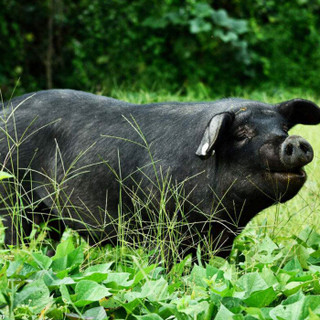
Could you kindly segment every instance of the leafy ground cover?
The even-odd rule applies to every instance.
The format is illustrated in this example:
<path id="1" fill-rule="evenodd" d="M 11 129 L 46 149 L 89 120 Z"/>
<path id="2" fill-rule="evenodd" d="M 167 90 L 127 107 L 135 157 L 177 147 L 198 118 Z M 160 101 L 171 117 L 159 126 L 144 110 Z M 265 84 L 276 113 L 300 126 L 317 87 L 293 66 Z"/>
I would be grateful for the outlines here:
<path id="1" fill-rule="evenodd" d="M 302 135 L 313 145 L 315 152 L 315 159 L 307 168 L 309 179 L 297 197 L 285 204 L 274 206 L 266 210 L 253 220 L 236 240 L 230 259 L 226 260 L 216 257 L 205 264 L 201 262 L 200 251 L 195 262 L 191 263 L 191 256 L 176 262 L 170 269 L 166 269 L 160 264 L 150 262 L 150 253 L 142 249 L 133 249 L 129 247 L 91 247 L 70 230 L 66 232 L 50 258 L 47 254 L 49 247 L 44 239 L 45 230 L 31 240 L 29 244 L 7 249 L 0 247 L 0 319 L 156 319 L 249 319 L 320 319 L 320 264 L 319 191 L 319 161 L 320 143 L 317 137 L 318 127 L 295 127 L 291 133 Z M 129 101 L 142 102 L 172 100 L 209 100 L 203 87 L 199 92 L 182 97 L 165 94 L 160 95 L 143 93 L 114 92 L 114 96 Z M 271 102 L 277 102 L 298 96 L 288 92 L 278 93 L 273 96 L 258 93 L 250 93 L 250 98 Z M 0 228 L 1 242 L 3 242 L 3 229 Z"/>
<path id="2" fill-rule="evenodd" d="M 291 237 L 291 247 L 276 244 L 264 232 L 252 234 L 248 232 L 238 239 L 234 250 L 242 250 L 241 261 L 216 259 L 205 265 L 198 263 L 192 264 L 189 257 L 174 265 L 169 272 L 157 264 L 148 264 L 148 260 L 137 256 L 133 253 L 123 252 L 120 261 L 111 260 L 116 250 L 110 248 L 99 254 L 83 244 L 75 247 L 72 236 L 59 244 L 54 257 L 49 257 L 39 250 L 14 250 L 6 253 L 2 252 L 1 260 L 0 311 L 5 319 L 160 319 L 318 319 L 320 314 L 320 235 L 309 227 L 301 231 L 300 235 Z"/>

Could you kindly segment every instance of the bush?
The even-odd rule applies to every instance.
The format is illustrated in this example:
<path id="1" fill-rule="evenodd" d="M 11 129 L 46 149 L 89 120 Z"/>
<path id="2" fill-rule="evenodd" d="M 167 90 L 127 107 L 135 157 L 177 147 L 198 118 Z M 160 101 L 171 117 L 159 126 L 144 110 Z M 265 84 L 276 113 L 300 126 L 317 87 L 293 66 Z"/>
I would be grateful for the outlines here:
<path id="1" fill-rule="evenodd" d="M 319 19 L 320 1 L 295 0 L 290 2 L 269 0 L 248 1 L 224 0 L 217 2 L 206 0 L 201 1 L 189 0 L 182 2 L 176 0 L 158 1 L 142 0 L 129 2 L 124 0 L 103 1 L 97 0 L 82 0 L 75 3 L 58 0 L 49 0 L 24 4 L 16 0 L 0 0 L 0 50 L 1 54 L 0 73 L 0 84 L 3 91 L 11 92 L 17 79 L 21 77 L 18 93 L 52 87 L 65 87 L 109 93 L 116 84 L 125 88 L 142 87 L 149 89 L 155 85 L 172 90 L 186 90 L 200 82 L 217 92 L 228 94 L 235 92 L 235 88 L 240 86 L 259 87 L 264 83 L 274 86 L 308 87 L 316 91 L 319 86 L 320 52 L 317 48 L 320 42 Z"/>

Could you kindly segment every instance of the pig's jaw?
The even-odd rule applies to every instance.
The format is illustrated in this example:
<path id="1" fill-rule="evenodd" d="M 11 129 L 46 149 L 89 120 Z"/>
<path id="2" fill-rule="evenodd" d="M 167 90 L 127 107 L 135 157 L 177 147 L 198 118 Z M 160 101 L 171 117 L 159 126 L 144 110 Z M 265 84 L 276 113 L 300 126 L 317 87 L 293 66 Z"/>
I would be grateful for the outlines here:
<path id="1" fill-rule="evenodd" d="M 304 184 L 307 178 L 306 172 L 302 168 L 298 168 L 292 171 L 284 172 L 278 172 L 266 171 L 265 176 L 266 183 L 271 184 L 272 188 L 274 191 L 276 196 L 275 200 L 282 203 L 287 201 L 294 197 L 299 191 Z"/>

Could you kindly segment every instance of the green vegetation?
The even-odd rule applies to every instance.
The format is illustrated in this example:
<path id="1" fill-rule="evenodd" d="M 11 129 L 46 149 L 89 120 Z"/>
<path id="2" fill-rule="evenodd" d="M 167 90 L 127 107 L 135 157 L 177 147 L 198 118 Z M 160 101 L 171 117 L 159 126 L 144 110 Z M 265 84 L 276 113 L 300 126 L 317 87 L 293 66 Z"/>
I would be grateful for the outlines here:
<path id="1" fill-rule="evenodd" d="M 46 238 L 47 228 L 35 228 L 27 244 L 7 249 L 0 247 L 0 318 L 9 319 L 164 319 L 260 319 L 320 319 L 320 233 L 318 212 L 320 204 L 319 191 L 319 161 L 320 143 L 318 139 L 318 127 L 297 126 L 290 132 L 304 136 L 314 147 L 316 159 L 306 168 L 309 178 L 301 192 L 292 200 L 285 204 L 273 206 L 257 216 L 238 237 L 229 260 L 214 257 L 206 264 L 201 261 L 200 250 L 193 263 L 189 256 L 181 260 L 177 255 L 171 267 L 166 267 L 165 256 L 161 255 L 162 263 L 154 262 L 154 253 L 142 246 L 138 247 L 122 242 L 123 246 L 91 247 L 71 230 L 65 232 L 52 257 L 46 256 L 54 247 Z M 132 92 L 113 89 L 112 95 L 117 98 L 133 102 L 145 103 L 154 101 L 177 100 L 207 100 L 211 97 L 205 86 L 199 86 L 197 91 L 190 92 L 186 97 L 162 92 Z M 243 92 L 238 95 L 263 101 L 277 102 L 300 95 L 318 102 L 312 97 L 295 90 L 294 92 L 284 91 L 269 95 L 256 91 L 249 94 Z M 0 229 L 0 237 L 3 244 L 3 229 Z M 0 176 L 0 179 L 11 179 L 7 176 Z"/>
<path id="2" fill-rule="evenodd" d="M 309 99 L 319 103 L 320 71 L 320 15 L 320 0 L 277 1 L 273 0 L 240 1 L 236 0 L 137 1 L 115 0 L 110 1 L 92 0 L 69 1 L 61 0 L 26 1 L 0 0 L 0 85 L 4 100 L 8 100 L 13 91 L 15 95 L 48 88 L 73 88 L 102 94 L 131 102 L 142 103 L 180 100 L 185 101 L 212 100 L 227 96 L 235 96 L 269 102 L 278 102 L 297 97 Z M 180 258 L 175 249 L 180 240 L 178 227 L 185 221 L 176 221 L 159 208 L 159 214 L 153 222 L 149 236 L 130 242 L 126 241 L 136 232 L 129 229 L 126 218 L 121 216 L 114 223 L 120 234 L 118 246 L 91 246 L 71 230 L 67 229 L 58 245 L 47 239 L 48 228 L 46 224 L 34 225 L 30 236 L 18 246 L 4 247 L 4 229 L 0 224 L 0 319 L 105 319 L 150 320 L 171 319 L 186 320 L 233 319 L 237 320 L 320 319 L 320 218 L 319 127 L 297 126 L 290 132 L 304 137 L 314 146 L 315 160 L 305 168 L 309 177 L 300 193 L 288 203 L 271 207 L 254 218 L 236 240 L 230 257 L 227 261 L 199 248 L 197 257 Z M 0 171 L 0 181 L 12 182 L 13 196 L 8 199 L 7 206 L 10 212 L 19 217 L 24 208 L 21 199 L 23 191 L 17 179 Z M 161 176 L 163 202 L 170 185 L 170 178 Z M 207 264 L 202 261 L 201 256 L 211 257 Z M 53 196 L 59 186 L 53 181 Z M 136 203 L 147 208 L 138 198 Z M 37 205 L 31 201 L 30 209 Z M 179 202 L 179 187 L 176 193 Z"/>
<path id="3" fill-rule="evenodd" d="M 239 239 L 237 245 L 242 248 L 244 261 L 237 264 L 218 260 L 204 266 L 195 264 L 190 267 L 190 259 L 187 258 L 173 267 L 168 275 L 163 268 L 154 264 L 148 265 L 147 260 L 121 249 L 121 261 L 115 261 L 116 249 L 96 252 L 83 244 L 75 248 L 71 236 L 57 247 L 56 253 L 51 259 L 40 252 L 33 252 L 29 250 L 11 251 L 14 260 L 6 261 L 2 258 L 0 302 L 1 312 L 9 319 L 169 319 L 258 319 L 317 319 L 320 312 L 320 262 L 319 255 L 320 235 L 307 228 L 297 236 L 291 238 L 292 246 L 284 248 L 276 244 L 263 232 L 255 234 L 256 245 L 250 248 L 243 239 Z"/>
<path id="4" fill-rule="evenodd" d="M 18 78 L 22 78 L 17 89 L 19 93 L 54 87 L 81 89 L 87 91 L 105 91 L 108 96 L 116 84 L 128 89 L 144 88 L 151 91 L 154 87 L 186 93 L 200 82 L 211 88 L 211 94 L 233 95 L 239 86 L 254 89 L 268 87 L 299 87 L 312 89 L 317 95 L 320 84 L 320 52 L 318 48 L 320 42 L 319 19 L 320 2 L 316 0 L 307 1 L 303 0 L 284 1 L 266 0 L 245 1 L 233 0 L 214 1 L 210 0 L 197 1 L 193 0 L 180 1 L 174 0 L 159 1 L 141 0 L 136 1 L 114 0 L 110 1 L 84 0 L 73 2 L 62 0 L 48 0 L 32 2 L 25 2 L 14 0 L 0 0 L 0 84 L 3 92 L 10 93 Z"/>

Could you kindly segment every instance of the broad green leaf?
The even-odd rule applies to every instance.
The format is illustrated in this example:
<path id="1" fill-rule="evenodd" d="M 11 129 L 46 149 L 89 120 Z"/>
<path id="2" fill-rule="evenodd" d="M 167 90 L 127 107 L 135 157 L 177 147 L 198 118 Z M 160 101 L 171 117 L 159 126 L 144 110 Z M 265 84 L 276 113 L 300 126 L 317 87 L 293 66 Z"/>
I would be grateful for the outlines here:
<path id="1" fill-rule="evenodd" d="M 304 295 L 302 291 L 300 291 L 295 294 L 289 297 L 285 300 L 282 303 L 282 304 L 287 305 L 292 304 L 301 300 L 304 299 Z"/>
<path id="2" fill-rule="evenodd" d="M 140 316 L 135 315 L 134 317 L 139 320 L 163 320 L 158 314 L 154 313 L 151 313 L 146 315 Z"/>
<path id="3" fill-rule="evenodd" d="M 111 272 L 110 274 L 109 272 L 107 279 L 104 281 L 103 282 L 106 286 L 107 287 L 114 289 L 124 288 L 128 288 L 132 286 L 134 281 L 132 280 L 128 280 L 130 276 L 130 273 Z"/>
<path id="4" fill-rule="evenodd" d="M 75 288 L 75 299 L 76 299 L 74 304 L 79 307 L 84 306 L 92 302 L 97 301 L 105 297 L 111 296 L 111 294 L 107 288 L 105 286 L 97 284 L 96 282 L 88 280 L 83 280 L 79 282 L 78 282 Z"/>
<path id="5" fill-rule="evenodd" d="M 210 289 L 210 291 L 222 297 L 232 296 L 235 290 L 235 289 L 230 283 L 230 282 L 223 279 L 218 280 L 214 277 L 211 279 L 206 281 Z"/>
<path id="6" fill-rule="evenodd" d="M 232 284 L 231 280 L 236 276 L 234 272 L 228 263 L 228 262 L 224 261 L 224 263 L 215 273 L 215 268 L 214 268 L 207 266 L 206 269 L 206 277 L 201 279 L 204 279 L 201 281 L 207 285 L 202 285 L 202 287 L 204 287 L 208 286 L 210 289 L 210 291 L 219 295 L 222 297 L 228 296 L 232 296 L 235 289 Z M 210 275 L 213 274 L 213 276 Z"/>
<path id="7" fill-rule="evenodd" d="M 309 311 L 309 318 L 308 316 L 307 320 L 320 320 L 320 316 L 317 315 L 310 310 Z"/>
<path id="8" fill-rule="evenodd" d="M 99 264 L 91 266 L 86 269 L 83 274 L 85 275 L 90 274 L 97 272 L 102 273 L 110 272 L 110 267 L 115 263 L 111 262 L 108 262 L 110 263 Z"/>
<path id="9" fill-rule="evenodd" d="M 224 297 L 222 300 L 222 304 L 229 310 L 236 314 L 241 312 L 245 304 L 241 299 L 233 297 Z"/>
<path id="10" fill-rule="evenodd" d="M 123 298 L 121 299 L 119 299 L 119 296 L 116 296 L 115 298 L 122 303 L 122 301 L 127 301 L 129 303 L 142 299 L 141 292 L 137 291 L 132 291 L 134 292 L 129 292 L 125 293 Z"/>
<path id="11" fill-rule="evenodd" d="M 245 299 L 251 296 L 252 293 L 255 292 L 265 290 L 269 288 L 270 286 L 266 283 L 258 272 L 250 272 L 252 273 L 247 273 L 242 276 L 237 282 L 238 286 L 243 289 L 243 293 L 241 295 L 239 292 L 239 297 L 241 297 Z"/>
<path id="12" fill-rule="evenodd" d="M 31 265 L 22 261 L 10 261 L 9 266 L 7 270 L 7 275 L 9 278 L 14 277 L 18 277 L 24 279 L 30 277 L 30 276 L 38 271 L 38 269 Z"/>
<path id="13" fill-rule="evenodd" d="M 210 266 L 215 267 L 222 270 L 223 271 L 225 271 L 226 267 L 227 264 L 228 266 L 228 262 L 224 258 L 217 256 L 213 256 L 210 260 L 209 264 Z"/>
<path id="14" fill-rule="evenodd" d="M 55 259 L 52 264 L 52 267 L 51 265 L 53 271 L 57 272 L 62 271 L 56 275 L 60 278 L 61 278 L 65 277 L 68 273 L 68 271 L 74 269 L 80 265 L 83 262 L 84 258 L 83 249 L 82 247 L 78 247 L 78 248 L 73 250 L 64 256 L 60 258 Z"/>
<path id="15" fill-rule="evenodd" d="M 72 238 L 71 236 L 64 241 L 59 243 L 56 249 L 56 253 L 55 254 L 52 258 L 54 260 L 61 258 L 63 258 L 70 253 L 75 250 L 75 249 Z"/>
<path id="16" fill-rule="evenodd" d="M 119 307 L 123 304 L 120 304 L 115 297 L 115 296 L 109 296 L 111 297 L 106 297 L 99 300 L 99 305 L 105 308 L 106 309 L 114 309 Z"/>
<path id="17" fill-rule="evenodd" d="M 276 277 L 271 269 L 265 266 L 262 270 L 260 274 L 262 278 L 266 283 L 269 286 L 275 286 L 279 285 L 279 283 Z"/>
<path id="18" fill-rule="evenodd" d="M 308 247 L 313 247 L 311 248 L 318 249 L 320 246 L 320 236 L 314 229 L 309 226 L 308 226 L 303 230 L 302 230 L 297 238 L 302 240 Z"/>
<path id="19" fill-rule="evenodd" d="M 223 271 L 223 278 L 225 279 L 233 282 L 237 280 L 238 278 L 237 269 L 236 271 L 235 265 L 229 264 L 228 260 L 227 262 L 226 260 L 223 265 L 219 268 Z"/>
<path id="20" fill-rule="evenodd" d="M 115 301 L 125 309 L 128 314 L 131 314 L 140 304 L 141 306 L 141 299 L 139 298 L 132 299 L 129 301 L 128 302 L 118 297 L 115 297 Z"/>
<path id="21" fill-rule="evenodd" d="M 296 272 L 281 270 L 280 270 L 277 276 L 277 280 L 279 281 L 280 287 L 280 288 L 284 288 L 287 283 L 291 280 L 296 273 Z"/>
<path id="22" fill-rule="evenodd" d="M 47 284 L 50 288 L 53 287 L 58 287 L 62 285 L 68 285 L 75 284 L 75 282 L 72 278 L 68 277 L 66 277 L 61 279 L 57 278 L 56 278 L 51 282 Z"/>
<path id="23" fill-rule="evenodd" d="M 320 286 L 319 273 L 316 278 L 315 276 L 315 278 L 313 282 L 313 293 L 316 294 L 320 294 Z"/>
<path id="24" fill-rule="evenodd" d="M 45 314 L 47 319 L 61 320 L 65 320 L 66 312 L 67 307 L 65 306 L 57 306 L 53 305 Z M 41 318 L 39 317 L 38 319 L 40 320 Z"/>
<path id="25" fill-rule="evenodd" d="M 32 257 L 34 258 L 34 262 L 35 262 L 38 268 L 46 270 L 50 267 L 52 263 L 52 259 L 49 257 L 45 255 L 38 253 L 32 253 Z"/>
<path id="26" fill-rule="evenodd" d="M 188 320 L 191 318 L 187 315 L 178 311 L 176 304 L 170 303 L 160 303 L 161 305 L 158 312 L 162 319 L 171 319 L 184 320 Z"/>
<path id="27" fill-rule="evenodd" d="M 211 293 L 210 296 L 210 302 L 211 302 L 216 305 L 220 305 L 221 300 L 222 302 L 223 297 L 221 297 L 221 295 L 215 293 Z"/>
<path id="28" fill-rule="evenodd" d="M 248 273 L 244 275 L 238 280 L 237 285 L 245 291 L 241 292 L 236 292 L 236 296 L 243 299 L 246 304 L 251 307 L 263 307 L 267 306 L 276 299 L 277 295 L 272 286 L 268 285 L 263 279 L 259 273 L 255 272 L 256 273 Z"/>
<path id="29" fill-rule="evenodd" d="M 319 265 L 320 263 L 320 249 L 317 250 L 311 253 L 309 258 L 308 259 L 308 263 L 312 265 Z"/>
<path id="30" fill-rule="evenodd" d="M 260 242 L 258 246 L 258 250 L 260 253 L 265 252 L 266 254 L 266 255 L 270 256 L 274 251 L 278 249 L 278 246 L 271 240 L 269 236 L 265 236 L 261 242 Z"/>
<path id="31" fill-rule="evenodd" d="M 16 307 L 22 305 L 28 305 L 29 307 L 35 314 L 40 313 L 41 310 L 48 306 L 49 307 L 53 302 L 52 298 L 50 297 L 50 293 L 48 288 L 42 280 L 38 278 L 38 280 L 32 282 L 32 283 L 28 284 L 20 291 L 16 295 L 14 299 L 14 306 Z"/>
<path id="32" fill-rule="evenodd" d="M 0 289 L 0 309 L 5 307 L 9 305 L 8 301 L 9 302 L 10 302 L 10 298 L 7 293 L 3 292 L 1 292 L 1 291 L 5 291 L 4 289 L 6 288 L 1 288 L 3 289 Z"/>
<path id="33" fill-rule="evenodd" d="M 297 258 L 298 257 L 295 257 L 289 261 L 283 268 L 283 270 L 288 271 L 293 271 L 297 273 L 302 272 L 303 270 L 299 261 Z"/>
<path id="34" fill-rule="evenodd" d="M 78 248 L 71 252 L 67 255 L 67 267 L 71 267 L 74 268 L 74 267 L 79 265 L 83 262 L 84 258 L 83 249 L 82 247 L 78 247 Z"/>
<path id="35" fill-rule="evenodd" d="M 270 311 L 270 317 L 274 320 L 283 319 L 304 320 L 309 316 L 311 311 L 316 315 L 320 315 L 320 296 L 305 296 L 301 293 L 297 293 L 292 301 L 290 301 L 291 296 L 286 300 L 282 302 L 282 304 L 277 306 Z"/>
<path id="36" fill-rule="evenodd" d="M 320 273 L 320 266 L 310 265 L 309 267 L 309 271 L 313 273 Z"/>
<path id="37" fill-rule="evenodd" d="M 278 252 L 279 248 L 267 235 L 258 245 L 258 252 L 259 254 L 258 261 L 265 264 L 269 264 L 280 259 L 283 255 L 282 251 Z"/>
<path id="38" fill-rule="evenodd" d="M 61 295 L 63 302 L 67 303 L 68 304 L 72 304 L 72 300 L 68 290 L 66 286 L 66 285 L 62 284 L 64 285 L 61 285 L 59 289 L 60 289 Z"/>
<path id="39" fill-rule="evenodd" d="M 51 271 L 53 270 L 45 271 L 47 270 L 41 272 L 43 273 L 41 275 L 39 271 L 39 276 L 43 279 L 45 283 L 50 289 L 57 288 L 62 285 L 68 285 L 75 284 L 75 282 L 72 278 L 68 277 L 67 277 L 60 279 Z"/>
<path id="40" fill-rule="evenodd" d="M 205 280 L 207 279 L 207 273 L 206 269 L 200 266 L 196 265 L 194 265 L 194 266 L 191 273 L 189 278 L 191 282 L 198 286 L 201 286 L 206 287 L 207 285 Z"/>
<path id="41" fill-rule="evenodd" d="M 230 319 L 235 320 L 257 320 L 257 319 L 250 316 L 247 316 L 245 317 L 241 314 L 236 314 Z"/>
<path id="42" fill-rule="evenodd" d="M 206 301 L 199 302 L 195 301 L 194 304 L 192 304 L 190 303 L 187 307 L 183 308 L 178 308 L 178 311 L 186 314 L 190 316 L 191 319 L 204 319 L 206 314 L 208 314 L 209 308 L 209 303 Z"/>
<path id="43" fill-rule="evenodd" d="M 107 315 L 103 307 L 99 306 L 101 307 L 98 307 L 92 308 L 86 311 L 83 315 L 84 318 L 98 320 L 104 320 L 108 319 Z"/>
<path id="44" fill-rule="evenodd" d="M 232 319 L 234 315 L 234 313 L 233 313 L 229 310 L 222 304 L 221 305 L 218 311 L 218 312 L 215 317 L 214 320 L 221 320 Z"/>
<path id="45" fill-rule="evenodd" d="M 141 291 L 142 292 L 129 292 L 124 295 L 124 299 L 129 302 L 131 302 L 137 299 L 143 299 L 147 298 L 149 301 L 153 301 L 158 302 L 163 301 L 169 298 L 168 285 L 167 281 L 163 278 L 158 279 L 160 280 L 152 281 L 148 281 L 142 286 Z"/>
<path id="46" fill-rule="evenodd" d="M 83 274 L 73 276 L 72 278 L 76 281 L 81 280 L 91 280 L 96 282 L 99 283 L 107 279 L 110 272 L 110 268 L 113 263 L 112 261 L 111 263 L 101 264 L 96 265 L 88 267 L 83 273 Z"/>
<path id="47" fill-rule="evenodd" d="M 304 272 L 300 274 L 291 278 L 290 281 L 299 281 L 303 282 L 310 281 L 314 279 L 313 275 L 308 272 Z"/>
<path id="48" fill-rule="evenodd" d="M 290 282 L 285 286 L 284 290 L 284 294 L 287 296 L 291 296 L 290 295 L 294 294 L 299 291 L 303 284 L 303 282 L 298 282 L 292 281 L 294 282 Z"/>
<path id="49" fill-rule="evenodd" d="M 249 307 L 247 308 L 243 308 L 246 312 L 247 314 L 252 316 L 256 316 L 255 320 L 256 319 L 265 319 L 265 315 L 262 308 Z"/>
<path id="50" fill-rule="evenodd" d="M 206 278 L 211 278 L 216 274 L 217 274 L 219 270 L 218 268 L 211 265 L 206 265 Z"/>
<path id="51" fill-rule="evenodd" d="M 302 268 L 304 269 L 308 269 L 308 262 L 307 262 L 310 256 L 309 251 L 308 253 L 307 247 L 306 249 L 303 245 L 299 245 L 297 246 L 296 246 L 295 250 L 297 257 L 298 261 L 299 261 Z"/>
<path id="52" fill-rule="evenodd" d="M 141 297 L 146 298 L 150 301 L 154 301 L 156 302 L 163 301 L 169 298 L 168 285 L 167 281 L 163 278 L 158 279 L 160 280 L 153 281 L 149 281 L 144 284 L 141 290 Z"/>
<path id="53" fill-rule="evenodd" d="M 233 318 L 231 319 L 236 320 L 256 320 L 260 319 L 258 320 L 262 319 L 264 320 L 264 318 L 259 318 L 249 315 L 244 316 L 241 314 L 233 316 Z"/>
<path id="54" fill-rule="evenodd" d="M 15 276 L 17 276 L 19 274 L 23 267 L 23 262 L 21 261 L 11 261 L 10 260 L 9 265 L 7 269 L 7 273 L 6 271 L 8 277 Z M 35 268 L 34 270 L 36 270 Z"/>
<path id="55" fill-rule="evenodd" d="M 0 310 L 2 306 L 4 306 L 8 305 L 8 302 L 9 298 L 7 293 L 8 285 L 9 285 L 8 280 L 6 273 L 6 268 L 4 265 L 3 267 L 0 271 Z"/>
<path id="56" fill-rule="evenodd" d="M 253 307 L 261 308 L 262 307 L 268 306 L 277 298 L 277 294 L 276 293 L 272 287 L 267 288 L 269 289 L 254 292 L 246 299 L 244 299 L 244 301 L 248 306 Z"/>

